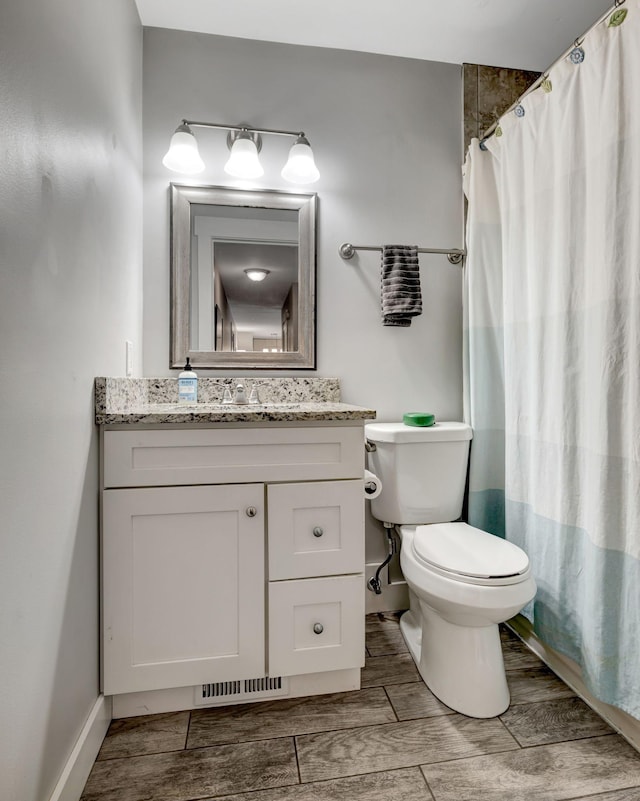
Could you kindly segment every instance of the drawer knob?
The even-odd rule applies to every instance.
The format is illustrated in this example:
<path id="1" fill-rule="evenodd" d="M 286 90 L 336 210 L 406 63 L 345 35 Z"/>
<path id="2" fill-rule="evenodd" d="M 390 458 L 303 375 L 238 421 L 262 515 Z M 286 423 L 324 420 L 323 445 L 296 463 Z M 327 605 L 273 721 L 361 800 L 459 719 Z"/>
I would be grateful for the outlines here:
<path id="1" fill-rule="evenodd" d="M 313 629 L 314 633 L 318 635 L 323 633 L 324 628 L 322 624 L 320 623 L 315 623 L 313 627 Z"/>
<path id="2" fill-rule="evenodd" d="M 250 506 L 251 507 L 247 507 L 246 512 L 247 516 L 251 518 L 256 516 L 257 515 L 257 511 L 256 507 Z"/>
<path id="3" fill-rule="evenodd" d="M 317 526 L 313 528 L 313 533 L 314 537 L 318 538 L 323 536 L 323 532 L 324 533 L 322 528 L 318 526 Z"/>

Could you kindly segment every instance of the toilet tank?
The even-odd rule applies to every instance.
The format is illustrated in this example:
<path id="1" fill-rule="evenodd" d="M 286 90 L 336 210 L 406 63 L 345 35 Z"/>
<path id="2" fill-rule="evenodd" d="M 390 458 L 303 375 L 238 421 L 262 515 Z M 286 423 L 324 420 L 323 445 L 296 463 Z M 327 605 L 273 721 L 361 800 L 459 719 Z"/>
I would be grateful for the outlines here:
<path id="1" fill-rule="evenodd" d="M 461 516 L 472 428 L 466 424 L 457 422 L 442 422 L 429 427 L 406 426 L 402 423 L 375 423 L 365 425 L 365 434 L 368 441 L 375 444 L 375 449 L 367 453 L 369 469 L 379 477 L 382 483 L 382 493 L 370 502 L 373 516 L 384 522 L 399 524 L 426 524 L 455 521 Z"/>

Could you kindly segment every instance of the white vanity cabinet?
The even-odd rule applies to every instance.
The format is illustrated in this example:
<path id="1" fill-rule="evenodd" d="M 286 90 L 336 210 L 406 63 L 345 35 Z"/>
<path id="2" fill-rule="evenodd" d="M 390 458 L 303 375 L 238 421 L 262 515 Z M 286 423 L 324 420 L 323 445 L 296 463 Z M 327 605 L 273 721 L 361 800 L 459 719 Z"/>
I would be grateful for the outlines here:
<path id="1" fill-rule="evenodd" d="M 103 686 L 104 694 L 117 695 L 266 677 L 287 677 L 357 669 L 364 664 L 364 550 L 363 429 L 361 424 L 269 424 L 197 427 L 106 426 L 103 430 L 102 554 Z"/>
<path id="2" fill-rule="evenodd" d="M 241 485 L 187 486 L 104 490 L 103 497 L 103 549 L 104 693 L 111 694 L 193 684 L 205 681 L 204 676 L 216 675 L 216 682 L 264 675 L 264 595 L 262 591 L 264 542 L 264 489 L 262 484 Z"/>
<path id="3" fill-rule="evenodd" d="M 361 666 L 364 660 L 363 623 L 364 619 L 363 484 L 362 479 L 305 483 L 269 484 L 267 488 L 269 548 L 268 571 L 268 662 L 270 674 L 284 676 Z"/>

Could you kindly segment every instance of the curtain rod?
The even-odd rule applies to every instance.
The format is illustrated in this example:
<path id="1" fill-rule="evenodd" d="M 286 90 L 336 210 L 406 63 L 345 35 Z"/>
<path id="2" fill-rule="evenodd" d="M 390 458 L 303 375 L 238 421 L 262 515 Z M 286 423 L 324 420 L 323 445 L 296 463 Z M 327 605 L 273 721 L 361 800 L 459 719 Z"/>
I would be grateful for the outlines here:
<path id="1" fill-rule="evenodd" d="M 515 108 L 527 96 L 538 88 L 549 76 L 550 71 L 560 62 L 569 56 L 573 50 L 581 45 L 587 36 L 605 20 L 606 20 L 613 11 L 624 4 L 625 0 L 615 0 L 614 5 L 607 10 L 603 15 L 580 36 L 574 40 L 573 44 L 562 53 L 540 76 L 530 87 L 521 94 L 518 98 L 484 133 L 481 138 L 481 141 L 488 139 L 495 131 L 499 124 L 500 120 Z"/>
<path id="2" fill-rule="evenodd" d="M 443 249 L 417 248 L 417 253 L 442 254 L 447 255 L 449 262 L 453 264 L 460 264 L 463 258 L 466 254 L 466 250 L 454 249 Z M 383 246 L 354 245 L 350 243 L 343 243 L 339 249 L 339 253 L 342 258 L 346 260 L 353 258 L 357 250 L 378 251 L 383 251 Z"/>

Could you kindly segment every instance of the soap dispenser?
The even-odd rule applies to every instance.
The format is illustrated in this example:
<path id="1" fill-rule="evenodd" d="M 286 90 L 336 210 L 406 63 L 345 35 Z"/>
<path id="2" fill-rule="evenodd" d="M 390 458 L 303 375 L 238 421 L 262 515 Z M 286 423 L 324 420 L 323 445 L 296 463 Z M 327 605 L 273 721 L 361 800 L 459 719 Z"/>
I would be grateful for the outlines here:
<path id="1" fill-rule="evenodd" d="M 184 370 L 178 375 L 178 402 L 192 404 L 197 403 L 197 374 L 190 365 L 190 358 L 187 356 Z"/>

